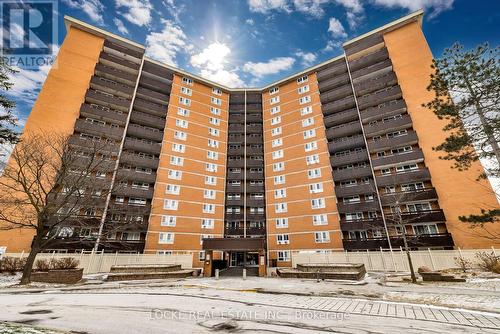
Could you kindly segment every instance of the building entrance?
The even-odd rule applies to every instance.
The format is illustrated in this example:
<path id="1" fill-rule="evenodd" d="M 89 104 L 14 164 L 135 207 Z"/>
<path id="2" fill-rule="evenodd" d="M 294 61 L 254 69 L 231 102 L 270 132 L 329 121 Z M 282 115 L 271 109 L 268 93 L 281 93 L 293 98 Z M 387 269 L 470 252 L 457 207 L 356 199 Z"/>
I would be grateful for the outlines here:
<path id="1" fill-rule="evenodd" d="M 258 252 L 230 252 L 230 257 L 229 266 L 232 267 L 258 267 L 259 263 L 258 264 L 259 256 Z"/>

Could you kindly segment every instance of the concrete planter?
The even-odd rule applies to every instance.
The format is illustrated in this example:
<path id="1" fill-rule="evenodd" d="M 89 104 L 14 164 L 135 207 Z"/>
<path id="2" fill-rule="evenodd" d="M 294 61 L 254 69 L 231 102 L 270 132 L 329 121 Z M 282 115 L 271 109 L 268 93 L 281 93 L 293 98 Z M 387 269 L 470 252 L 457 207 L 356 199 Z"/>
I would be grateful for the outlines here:
<path id="1" fill-rule="evenodd" d="M 74 284 L 78 282 L 82 279 L 83 273 L 83 268 L 79 268 L 75 269 L 66 269 L 58 270 L 40 271 L 36 271 L 32 272 L 31 277 L 31 281 L 36 282 L 52 283 L 69 284 Z"/>

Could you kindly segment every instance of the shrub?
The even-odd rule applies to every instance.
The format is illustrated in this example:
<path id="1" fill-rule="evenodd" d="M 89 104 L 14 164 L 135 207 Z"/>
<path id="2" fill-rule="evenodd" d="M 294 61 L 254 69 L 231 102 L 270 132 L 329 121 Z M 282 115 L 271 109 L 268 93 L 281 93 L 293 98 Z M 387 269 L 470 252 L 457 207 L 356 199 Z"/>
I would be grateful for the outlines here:
<path id="1" fill-rule="evenodd" d="M 5 257 L 0 261 L 0 272 L 6 272 L 12 274 L 16 273 L 17 272 L 22 271 L 26 263 L 26 258 Z"/>
<path id="2" fill-rule="evenodd" d="M 497 263 L 497 264 L 493 266 L 492 271 L 493 273 L 500 274 L 500 263 Z"/>
<path id="3" fill-rule="evenodd" d="M 460 257 L 454 257 L 455 262 L 460 269 L 465 273 L 466 273 L 466 271 L 472 267 L 472 261 L 471 261 L 467 259 L 462 256 L 458 256 Z"/>
<path id="4" fill-rule="evenodd" d="M 48 260 L 46 259 L 39 259 L 35 261 L 35 268 L 40 271 L 48 271 L 50 268 L 50 264 Z"/>
<path id="5" fill-rule="evenodd" d="M 500 267 L 500 256 L 495 255 L 494 251 L 490 253 L 486 252 L 477 252 L 476 256 L 478 260 L 478 266 L 482 269 L 486 271 L 495 272 L 494 270 L 499 267 Z"/>
<path id="6" fill-rule="evenodd" d="M 63 258 L 57 259 L 58 258 L 53 258 L 49 260 L 45 259 L 40 259 L 36 261 L 35 266 L 38 270 L 42 271 L 57 270 L 74 269 L 78 267 L 79 263 L 79 261 L 73 258 L 69 257 L 65 258 Z"/>
<path id="7" fill-rule="evenodd" d="M 60 258 L 57 264 L 57 269 L 75 269 L 78 267 L 79 263 L 80 262 L 76 259 L 71 257 L 67 257 L 67 258 Z"/>

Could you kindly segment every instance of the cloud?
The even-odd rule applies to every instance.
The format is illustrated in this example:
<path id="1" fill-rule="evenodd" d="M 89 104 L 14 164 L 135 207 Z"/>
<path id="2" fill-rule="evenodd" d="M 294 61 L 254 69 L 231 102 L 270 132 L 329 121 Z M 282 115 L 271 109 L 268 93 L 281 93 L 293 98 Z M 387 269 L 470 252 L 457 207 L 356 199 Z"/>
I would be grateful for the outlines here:
<path id="1" fill-rule="evenodd" d="M 175 3 L 175 0 L 164 0 L 163 3 L 174 20 L 178 23 L 180 23 L 180 15 L 184 10 L 186 5 L 182 4 L 179 5 Z"/>
<path id="2" fill-rule="evenodd" d="M 313 53 L 309 52 L 308 52 L 299 51 L 294 54 L 298 57 L 301 58 L 301 63 L 305 66 L 310 66 L 316 61 L 317 57 L 317 55 Z"/>
<path id="3" fill-rule="evenodd" d="M 119 32 L 123 34 L 128 34 L 128 30 L 125 26 L 121 20 L 115 17 L 113 20 Z"/>
<path id="4" fill-rule="evenodd" d="M 261 77 L 266 75 L 275 74 L 281 71 L 288 70 L 294 65 L 295 59 L 291 57 L 279 57 L 271 59 L 267 62 L 257 62 L 259 63 L 249 62 L 245 63 L 243 67 L 243 71 L 250 73 L 257 77 Z"/>
<path id="5" fill-rule="evenodd" d="M 419 9 L 431 9 L 430 18 L 434 17 L 438 15 L 442 12 L 447 10 L 452 9 L 454 0 L 371 0 L 376 4 L 384 7 L 391 8 L 399 7 L 407 9 L 410 11 L 415 11 Z"/>
<path id="6" fill-rule="evenodd" d="M 36 99 L 44 81 L 50 69 L 50 65 L 42 65 L 39 69 L 35 70 L 30 70 L 17 67 L 13 67 L 17 72 L 11 76 L 10 80 L 13 84 L 12 88 L 8 92 L 8 94 L 14 97 L 18 100 L 22 100 L 27 103 L 33 103 Z"/>
<path id="7" fill-rule="evenodd" d="M 244 22 L 249 25 L 254 25 L 254 20 L 252 19 L 248 19 Z"/>
<path id="8" fill-rule="evenodd" d="M 338 38 L 346 38 L 347 34 L 341 22 L 337 19 L 333 17 L 332 16 L 329 20 L 329 25 L 328 32 L 330 32 L 333 38 L 337 39 Z"/>
<path id="9" fill-rule="evenodd" d="M 250 11 L 259 13 L 266 14 L 270 11 L 275 10 L 283 11 L 289 13 L 291 12 L 287 0 L 248 0 L 248 3 Z"/>
<path id="10" fill-rule="evenodd" d="M 327 1 L 329 0 L 293 0 L 293 3 L 296 10 L 312 16 L 318 18 L 322 17 L 324 14 L 324 10 L 322 9 L 322 5 L 329 2 Z"/>
<path id="11" fill-rule="evenodd" d="M 147 26 L 151 21 L 151 12 L 153 8 L 149 0 L 115 0 L 116 8 L 118 9 L 125 8 L 126 12 L 119 12 L 125 19 L 134 24 L 140 26 Z"/>
<path id="12" fill-rule="evenodd" d="M 104 23 L 102 14 L 104 10 L 105 6 L 98 0 L 62 0 L 65 4 L 71 8 L 80 9 L 88 15 L 91 20 L 99 24 L 103 24 Z"/>
<path id="13" fill-rule="evenodd" d="M 175 66 L 177 66 L 176 59 L 178 53 L 182 51 L 190 51 L 194 47 L 188 43 L 186 35 L 180 27 L 174 22 L 170 20 L 162 20 L 163 25 L 164 25 L 162 30 L 158 32 L 151 32 L 146 38 L 146 52 L 148 56 L 162 62 Z"/>
<path id="14" fill-rule="evenodd" d="M 341 48 L 342 44 L 340 41 L 335 41 L 329 40 L 331 41 L 328 41 L 326 46 L 321 50 L 324 52 L 328 52 L 338 48 L 339 49 Z"/>
<path id="15" fill-rule="evenodd" d="M 208 79 L 230 87 L 240 87 L 244 85 L 244 83 L 240 78 L 236 72 L 236 69 L 228 69 L 227 67 L 229 62 L 228 60 L 231 50 L 225 43 L 215 42 L 209 45 L 199 53 L 191 55 L 190 62 L 193 67 L 200 69 L 200 75 Z"/>

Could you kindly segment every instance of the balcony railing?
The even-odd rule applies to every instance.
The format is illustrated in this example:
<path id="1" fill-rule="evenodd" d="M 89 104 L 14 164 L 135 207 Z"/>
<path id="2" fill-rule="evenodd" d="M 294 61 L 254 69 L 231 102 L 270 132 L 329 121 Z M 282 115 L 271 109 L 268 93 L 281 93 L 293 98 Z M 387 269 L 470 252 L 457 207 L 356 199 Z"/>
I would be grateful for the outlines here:
<path id="1" fill-rule="evenodd" d="M 161 144 L 159 143 L 152 143 L 127 137 L 125 140 L 124 147 L 126 149 L 141 152 L 151 153 L 157 155 L 159 155 L 161 151 Z"/>
<path id="2" fill-rule="evenodd" d="M 141 167 L 156 169 L 158 167 L 159 159 L 157 158 L 152 158 L 146 157 L 128 152 L 123 152 L 120 159 L 120 163 Z"/>
<path id="3" fill-rule="evenodd" d="M 406 172 L 389 175 L 381 176 L 376 176 L 378 186 L 384 186 L 404 183 L 424 181 L 427 181 L 431 179 L 430 173 L 428 169 L 424 168 L 425 169 L 420 169 Z"/>
<path id="4" fill-rule="evenodd" d="M 365 145 L 364 137 L 361 135 L 358 136 L 345 138 L 345 140 L 339 141 L 333 141 L 328 143 L 329 151 L 332 154 L 350 149 L 352 149 L 358 147 L 364 147 Z"/>
<path id="5" fill-rule="evenodd" d="M 135 85 L 137 77 L 137 75 L 127 72 L 119 70 L 113 67 L 112 67 L 97 63 L 95 69 L 95 73 L 100 76 L 104 77 L 120 82 L 126 83 L 130 85 Z"/>
<path id="6" fill-rule="evenodd" d="M 406 224 L 428 222 L 442 222 L 446 221 L 446 219 L 443 210 L 439 209 L 435 210 L 431 210 L 412 212 L 402 212 L 401 217 L 402 221 Z M 395 224 L 399 223 L 399 216 L 392 214 L 386 214 L 385 216 L 388 224 Z"/>
<path id="7" fill-rule="evenodd" d="M 351 123 L 348 123 L 340 127 L 332 128 L 327 129 L 326 134 L 327 138 L 330 140 L 337 138 L 343 137 L 359 133 L 362 133 L 361 125 L 359 121 L 355 121 Z"/>
<path id="8" fill-rule="evenodd" d="M 80 114 L 83 116 L 97 119 L 112 123 L 118 124 L 124 126 L 126 123 L 127 118 L 127 114 L 121 111 L 118 111 L 106 108 L 96 105 L 91 105 L 85 103 L 81 105 Z"/>
<path id="9" fill-rule="evenodd" d="M 366 136 L 373 136 L 387 132 L 391 130 L 395 130 L 407 128 L 411 127 L 412 123 L 411 117 L 407 113 L 401 117 L 384 121 L 380 121 L 376 123 L 365 125 L 364 128 Z"/>
<path id="10" fill-rule="evenodd" d="M 83 119 L 77 119 L 75 125 L 75 130 L 80 132 L 97 136 L 104 137 L 116 140 L 120 140 L 123 136 L 124 128 L 120 127 L 112 127 L 104 125 L 101 125 L 89 122 Z"/>
<path id="11" fill-rule="evenodd" d="M 127 99 L 114 96 L 101 92 L 89 89 L 85 95 L 86 101 L 108 107 L 112 109 L 117 109 L 128 113 L 129 106 L 131 101 Z"/>
<path id="12" fill-rule="evenodd" d="M 167 105 L 169 101 L 169 95 L 157 92 L 145 87 L 138 87 L 137 90 L 137 96 L 143 99 L 152 101 L 159 104 Z"/>
<path id="13" fill-rule="evenodd" d="M 362 96 L 357 98 L 359 109 L 361 110 L 392 100 L 400 98 L 402 93 L 400 86 L 395 86 L 376 92 Z"/>
<path id="14" fill-rule="evenodd" d="M 163 130 L 165 128 L 165 124 L 166 122 L 165 118 L 156 116 L 151 114 L 135 110 L 133 110 L 130 117 L 131 122 L 142 125 L 159 129 L 159 130 Z"/>
<path id="15" fill-rule="evenodd" d="M 350 164 L 355 164 L 353 163 L 368 161 L 368 154 L 366 150 L 362 150 L 358 152 L 352 152 L 351 154 L 339 156 L 331 156 L 330 158 L 330 162 L 332 167 L 337 167 Z"/>
<path id="16" fill-rule="evenodd" d="M 403 153 L 380 157 L 374 158 L 372 160 L 372 164 L 374 168 L 377 167 L 389 166 L 397 164 L 406 163 L 410 164 L 419 162 L 423 161 L 424 157 L 423 153 L 421 149 L 414 149 L 411 151 L 405 152 Z"/>
<path id="17" fill-rule="evenodd" d="M 153 114 L 161 117 L 165 117 L 167 112 L 167 106 L 143 100 L 139 98 L 136 98 L 134 102 L 134 108 L 140 111 L 141 111 Z"/>
<path id="18" fill-rule="evenodd" d="M 337 88 L 343 85 L 349 84 L 350 86 L 350 82 L 349 75 L 346 73 L 344 74 L 332 77 L 320 82 L 319 85 L 319 89 L 321 93 Z"/>
<path id="19" fill-rule="evenodd" d="M 337 206 L 339 213 L 362 212 L 360 211 L 375 211 L 379 210 L 379 206 L 378 201 L 374 200 L 373 201 L 367 202 L 349 203 L 345 203 L 341 202 L 337 203 Z"/>
<path id="20" fill-rule="evenodd" d="M 429 200 L 434 200 L 438 198 L 437 191 L 433 188 L 426 188 L 422 189 L 418 189 L 411 191 L 391 193 L 381 193 L 381 201 L 382 205 L 394 205 L 396 202 L 403 203 L 414 201 Z"/>
<path id="21" fill-rule="evenodd" d="M 347 72 L 347 66 L 344 60 L 342 60 L 337 63 L 329 65 L 329 67 L 320 70 L 317 74 L 317 80 L 320 82 L 339 75 L 343 73 Z"/>
<path id="22" fill-rule="evenodd" d="M 127 60 L 123 58 L 105 52 L 101 52 L 100 57 L 100 61 L 101 63 L 106 65 L 115 67 L 122 70 L 129 72 L 135 72 L 139 70 L 140 66 L 140 64 L 133 62 Z"/>
<path id="23" fill-rule="evenodd" d="M 347 187 L 337 186 L 335 187 L 335 191 L 337 198 L 362 194 L 372 194 L 376 192 L 376 189 L 373 183 L 366 183 L 364 184 L 359 184 L 352 186 Z"/>
<path id="24" fill-rule="evenodd" d="M 322 105 L 322 111 L 325 116 L 328 115 L 346 110 L 350 109 L 355 108 L 356 104 L 355 103 L 354 96 L 349 96 L 339 100 L 327 103 Z"/>
<path id="25" fill-rule="evenodd" d="M 358 113 L 356 108 L 354 108 L 342 112 L 331 114 L 327 116 L 324 117 L 324 122 L 326 127 L 329 127 L 342 124 L 344 123 L 348 123 L 359 119 Z"/>
<path id="26" fill-rule="evenodd" d="M 132 169 L 132 170 L 119 169 L 117 173 L 117 180 L 119 181 L 124 180 L 128 180 L 141 182 L 154 183 L 156 180 L 156 172 L 146 173 L 136 171 Z"/>
<path id="27" fill-rule="evenodd" d="M 360 113 L 363 123 L 367 123 L 374 120 L 381 119 L 388 116 L 393 115 L 404 113 L 406 110 L 406 104 L 404 100 L 400 99 L 395 99 L 397 100 L 388 101 L 379 105 L 364 110 Z"/>
<path id="28" fill-rule="evenodd" d="M 131 86 L 126 85 L 112 80 L 94 75 L 91 79 L 90 86 L 94 89 L 104 91 L 112 94 L 117 96 L 121 96 L 127 98 L 131 98 L 132 94 L 133 94 L 134 88 Z"/>
<path id="29" fill-rule="evenodd" d="M 416 236 L 412 235 L 407 237 L 409 247 L 414 248 L 429 248 L 433 247 L 440 248 L 452 248 L 454 244 L 451 234 L 447 233 L 441 233 L 443 234 L 421 235 Z M 343 243 L 344 249 L 352 251 L 357 250 L 378 250 L 381 248 L 388 249 L 389 245 L 386 239 L 382 238 L 378 239 L 368 238 L 363 240 L 353 239 L 343 239 Z M 390 237 L 392 248 L 399 248 L 404 246 L 403 237 Z"/>
<path id="30" fill-rule="evenodd" d="M 142 138 L 151 140 L 159 142 L 162 142 L 163 138 L 163 132 L 161 131 L 155 131 L 152 129 L 146 128 L 139 125 L 133 124 L 129 124 L 128 128 L 127 129 L 127 135 L 134 137 Z"/>
<path id="31" fill-rule="evenodd" d="M 321 102 L 324 104 L 344 98 L 353 94 L 351 85 L 346 85 L 329 91 L 320 93 Z"/>
<path id="32" fill-rule="evenodd" d="M 415 144 L 419 141 L 417 135 L 415 131 L 410 130 L 406 134 L 395 137 L 389 138 L 383 138 L 376 141 L 368 140 L 368 145 L 370 152 L 374 152 L 402 146 L 405 145 L 410 145 Z"/>
<path id="33" fill-rule="evenodd" d="M 371 67 L 374 64 L 380 63 L 382 61 L 386 60 L 389 56 L 387 48 L 383 48 L 376 51 L 366 55 L 362 57 L 352 61 L 351 60 L 349 64 L 352 77 L 355 78 L 359 77 L 358 71 L 362 69 L 366 69 Z"/>
<path id="34" fill-rule="evenodd" d="M 393 71 L 384 74 L 374 75 L 368 79 L 360 79 L 361 81 L 355 84 L 355 91 L 357 96 L 361 96 L 384 88 L 393 86 L 397 84 L 397 77 Z"/>

